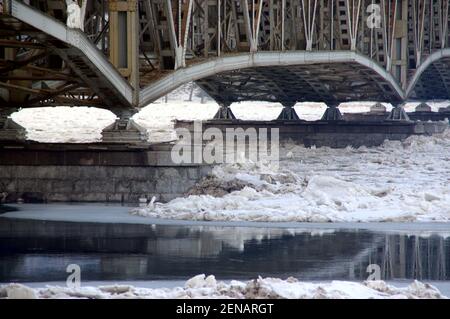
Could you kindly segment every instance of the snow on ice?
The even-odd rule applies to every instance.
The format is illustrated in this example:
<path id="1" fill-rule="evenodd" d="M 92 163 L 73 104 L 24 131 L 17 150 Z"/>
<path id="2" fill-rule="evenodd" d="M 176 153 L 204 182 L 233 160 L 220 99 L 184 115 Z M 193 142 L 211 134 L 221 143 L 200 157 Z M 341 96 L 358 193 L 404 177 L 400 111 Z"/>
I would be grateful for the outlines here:
<path id="1" fill-rule="evenodd" d="M 50 286 L 43 288 L 32 288 L 19 284 L 11 284 L 0 286 L 0 298 L 8 298 L 31 299 L 39 298 L 46 299 L 89 299 L 160 298 L 183 299 L 210 298 L 248 299 L 268 298 L 273 299 L 447 299 L 434 286 L 416 281 L 405 288 L 398 288 L 383 281 L 367 281 L 362 283 L 339 281 L 334 281 L 327 283 L 321 283 L 301 282 L 292 277 L 285 280 L 273 278 L 260 278 L 246 282 L 238 281 L 232 281 L 228 283 L 216 280 L 214 276 L 206 276 L 202 274 L 189 279 L 183 287 L 153 289 L 149 288 L 141 288 L 130 285 L 112 285 L 93 287 L 70 288 L 66 287 Z"/>
<path id="2" fill-rule="evenodd" d="M 450 173 L 450 132 L 431 137 L 413 136 L 402 142 L 388 141 L 379 147 L 369 148 L 363 147 L 356 149 L 349 147 L 345 149 L 317 148 L 307 148 L 295 145 L 285 145 L 280 152 L 282 157 L 277 171 L 270 166 L 259 163 L 249 163 L 217 166 L 213 171 L 212 175 L 198 184 L 188 197 L 175 199 L 168 203 L 153 203 L 147 207 L 133 209 L 132 214 L 159 218 L 226 221 L 305 222 L 342 222 L 433 221 L 446 222 L 450 220 L 450 192 L 448 171 Z"/>

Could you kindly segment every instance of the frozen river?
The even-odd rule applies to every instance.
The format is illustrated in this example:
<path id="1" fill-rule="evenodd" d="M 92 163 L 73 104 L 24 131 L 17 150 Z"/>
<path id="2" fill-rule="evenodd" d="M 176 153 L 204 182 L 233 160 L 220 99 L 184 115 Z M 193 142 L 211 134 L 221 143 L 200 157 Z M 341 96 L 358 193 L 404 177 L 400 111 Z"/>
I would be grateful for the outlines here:
<path id="1" fill-rule="evenodd" d="M 41 286 L 50 282 L 63 284 L 67 276 L 66 267 L 70 264 L 80 265 L 83 284 L 95 285 L 115 282 L 132 283 L 141 287 L 171 287 L 200 273 L 214 274 L 218 280 L 248 280 L 259 276 L 266 277 L 286 278 L 291 276 L 308 282 L 337 280 L 362 281 L 368 279 L 367 266 L 380 265 L 380 279 L 400 285 L 405 285 L 415 279 L 432 283 L 445 293 L 449 292 L 450 268 L 450 240 L 447 223 L 387 223 L 359 224 L 355 223 L 337 224 L 220 222 L 206 222 L 178 221 L 146 218 L 128 215 L 129 207 L 118 206 L 53 204 L 49 205 L 12 205 L 16 210 L 0 214 L 0 283 L 18 282 Z"/>
<path id="2" fill-rule="evenodd" d="M 249 280 L 259 276 L 280 278 L 297 277 L 301 282 L 258 279 L 259 291 L 268 291 L 278 297 L 411 297 L 428 298 L 435 293 L 420 285 L 402 291 L 384 286 L 355 284 L 368 279 L 367 266 L 378 267 L 380 278 L 399 287 L 409 285 L 415 279 L 434 284 L 445 295 L 450 296 L 450 213 L 449 162 L 450 132 L 430 137 L 412 137 L 402 142 L 387 142 L 379 147 L 352 149 L 307 148 L 293 144 L 281 145 L 279 169 L 257 163 L 233 166 L 218 166 L 208 184 L 219 191 L 227 185 L 240 185 L 235 191 L 218 196 L 199 185 L 198 194 L 166 203 L 155 202 L 130 214 L 131 207 L 95 205 L 10 205 L 15 211 L 4 211 L 0 206 L 0 283 L 20 282 L 33 287 L 43 287 L 49 283 L 65 286 L 67 264 L 80 265 L 82 286 L 96 286 L 81 293 L 58 289 L 40 290 L 39 297 L 114 297 L 109 288 L 102 290 L 97 286 L 117 283 L 149 288 L 173 287 L 170 291 L 163 290 L 151 291 L 122 287 L 123 295 L 184 298 L 217 296 L 222 297 L 253 297 L 254 283 L 242 282 L 233 284 L 231 280 Z M 93 108 L 60 108 L 25 109 L 13 115 L 14 120 L 27 128 L 29 139 L 44 142 L 97 142 L 100 138 L 102 129 L 114 121 L 115 116 L 110 112 Z M 133 118 L 148 131 L 152 142 L 170 141 L 175 138 L 172 119 L 194 120 L 211 118 L 218 109 L 216 103 L 184 102 L 181 94 L 170 103 L 155 103 L 143 110 Z M 270 120 L 276 118 L 282 108 L 279 104 L 255 102 L 236 104 L 231 107 L 238 118 L 246 120 Z M 302 120 L 318 120 L 324 112 L 325 105 L 303 104 L 295 107 Z M 367 111 L 370 105 L 341 105 L 342 113 Z M 215 275 L 216 279 L 198 277 L 185 283 L 191 277 L 202 273 Z M 0 299 L 5 293 L 5 288 L 0 287 Z M 410 105 L 408 111 L 412 111 L 416 105 Z M 331 283 L 332 279 L 346 282 Z M 434 111 L 440 106 L 432 104 Z M 315 285 L 318 281 L 328 284 Z"/>

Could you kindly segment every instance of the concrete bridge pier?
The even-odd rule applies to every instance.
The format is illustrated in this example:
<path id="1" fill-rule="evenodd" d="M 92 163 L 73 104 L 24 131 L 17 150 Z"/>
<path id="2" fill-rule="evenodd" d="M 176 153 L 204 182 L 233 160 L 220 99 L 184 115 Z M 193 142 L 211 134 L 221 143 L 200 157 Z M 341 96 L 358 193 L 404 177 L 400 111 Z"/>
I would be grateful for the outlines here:
<path id="1" fill-rule="evenodd" d="M 139 111 L 135 109 L 110 109 L 118 117 L 114 123 L 105 128 L 102 132 L 102 142 L 104 143 L 139 144 L 148 143 L 149 136 L 147 130 L 135 122 L 131 117 Z"/>
<path id="2" fill-rule="evenodd" d="M 235 120 L 236 118 L 232 111 L 230 107 L 230 104 L 220 104 L 220 106 L 217 112 L 214 116 L 213 119 L 216 120 Z"/>
<path id="3" fill-rule="evenodd" d="M 343 117 L 338 107 L 338 105 L 329 105 L 327 109 L 325 111 L 323 115 L 321 120 L 324 121 L 339 121 L 343 120 Z"/>
<path id="4" fill-rule="evenodd" d="M 422 102 L 415 108 L 415 112 L 418 113 L 425 113 L 432 112 L 432 109 L 430 105 L 429 106 L 426 102 Z"/>
<path id="5" fill-rule="evenodd" d="M 404 109 L 403 104 L 401 105 L 395 105 L 391 111 L 387 119 L 385 120 L 392 121 L 410 121 L 410 119 L 408 115 Z"/>
<path id="6" fill-rule="evenodd" d="M 280 114 L 277 119 L 278 120 L 289 120 L 287 121 L 296 120 L 300 120 L 300 118 L 294 109 L 295 103 L 291 103 L 293 104 L 283 104 L 283 108 Z"/>
<path id="7" fill-rule="evenodd" d="M 17 108 L 0 108 L 0 141 L 20 141 L 26 139 L 26 131 L 24 127 L 13 121 L 10 115 L 18 110 Z"/>

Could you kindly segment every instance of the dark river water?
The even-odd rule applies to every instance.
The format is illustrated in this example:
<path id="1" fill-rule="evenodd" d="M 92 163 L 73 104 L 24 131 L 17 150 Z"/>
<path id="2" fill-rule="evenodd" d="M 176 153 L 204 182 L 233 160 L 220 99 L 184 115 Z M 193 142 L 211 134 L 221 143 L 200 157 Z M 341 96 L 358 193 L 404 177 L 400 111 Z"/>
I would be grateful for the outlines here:
<path id="1" fill-rule="evenodd" d="M 70 264 L 80 265 L 83 280 L 101 281 L 182 280 L 201 273 L 213 274 L 219 279 L 248 279 L 260 276 L 283 277 L 294 276 L 302 280 L 367 280 L 367 267 L 374 264 L 378 265 L 382 280 L 413 279 L 440 281 L 450 280 L 450 239 L 437 235 L 422 237 L 411 234 L 396 234 L 354 229 L 350 230 L 285 229 L 242 227 L 227 227 L 86 223 L 0 218 L 0 282 L 32 282 L 63 281 L 67 278 L 66 267 Z"/>

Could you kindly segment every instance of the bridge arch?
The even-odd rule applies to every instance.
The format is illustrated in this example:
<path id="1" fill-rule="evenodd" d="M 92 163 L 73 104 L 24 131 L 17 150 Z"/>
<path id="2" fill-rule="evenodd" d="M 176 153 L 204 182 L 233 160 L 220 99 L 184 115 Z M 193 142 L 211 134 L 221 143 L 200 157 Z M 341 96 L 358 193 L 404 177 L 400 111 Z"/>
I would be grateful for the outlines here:
<path id="1" fill-rule="evenodd" d="M 416 71 L 410 81 L 406 93 L 406 97 L 408 98 L 420 100 L 446 99 L 450 99 L 450 48 L 446 48 L 435 52 L 426 58 Z"/>
<path id="2" fill-rule="evenodd" d="M 277 101 L 287 105 L 297 102 L 308 101 L 335 104 L 348 101 L 361 100 L 400 102 L 405 98 L 405 94 L 396 79 L 382 67 L 372 60 L 356 52 L 350 51 L 290 51 L 288 52 L 267 52 L 247 53 L 220 57 L 188 66 L 177 70 L 158 80 L 141 90 L 140 95 L 140 106 L 145 106 L 180 86 L 191 81 L 195 81 L 217 101 L 224 104 L 246 100 L 254 100 Z"/>

